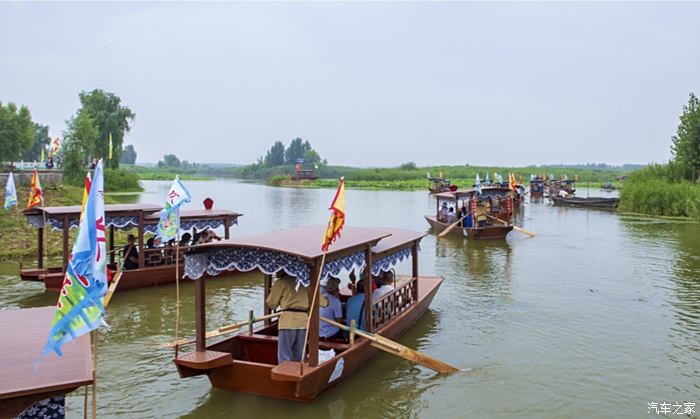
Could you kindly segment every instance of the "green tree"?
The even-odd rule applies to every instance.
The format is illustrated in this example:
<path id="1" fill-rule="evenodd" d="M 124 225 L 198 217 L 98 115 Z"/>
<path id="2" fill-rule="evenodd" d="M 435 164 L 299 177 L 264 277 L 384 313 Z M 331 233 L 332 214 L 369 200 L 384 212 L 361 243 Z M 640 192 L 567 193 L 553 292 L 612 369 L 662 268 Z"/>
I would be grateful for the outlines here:
<path id="1" fill-rule="evenodd" d="M 125 134 L 129 132 L 135 115 L 128 107 L 121 104 L 121 99 L 113 93 L 99 89 L 95 89 L 89 92 L 84 91 L 79 94 L 82 109 L 89 115 L 92 120 L 94 125 L 98 132 L 98 138 L 95 144 L 95 149 L 96 157 L 100 157 L 104 158 L 106 167 L 111 168 L 118 168 L 123 152 L 122 148 Z M 113 152 L 113 158 L 108 160 L 109 150 L 109 135 L 112 134 Z"/>
<path id="2" fill-rule="evenodd" d="M 169 155 L 164 155 L 164 156 L 163 160 L 158 162 L 158 167 L 181 167 L 182 164 L 180 160 L 173 154 L 167 154 Z"/>
<path id="3" fill-rule="evenodd" d="M 676 136 L 672 137 L 672 142 L 671 149 L 674 156 L 675 163 L 679 165 L 685 178 L 689 180 L 696 181 L 700 180 L 700 100 L 691 92 L 689 99 L 688 104 L 683 107 L 683 112 L 680 118 L 680 123 L 678 127 Z"/>
<path id="4" fill-rule="evenodd" d="M 133 145 L 126 145 L 124 148 L 123 154 L 121 159 L 121 163 L 128 164 L 135 164 L 137 156 L 137 153 L 134 148 Z"/>
<path id="5" fill-rule="evenodd" d="M 16 161 L 19 161 L 27 149 L 31 148 L 35 136 L 34 127 L 29 110 L 25 105 L 18 109 L 14 103 L 9 103 L 5 107 L 0 102 L 0 161 L 7 161 L 11 164 Z"/>
<path id="6" fill-rule="evenodd" d="M 297 163 L 297 159 L 304 157 L 305 152 L 312 149 L 310 144 L 308 140 L 304 141 L 300 138 L 297 137 L 291 141 L 285 152 L 285 161 L 287 165 L 293 165 Z"/>
<path id="7" fill-rule="evenodd" d="M 285 148 L 282 142 L 278 141 L 273 144 L 273 145 L 267 152 L 263 163 L 265 167 L 272 167 L 284 165 L 285 161 Z"/>
<path id="8" fill-rule="evenodd" d="M 306 151 L 305 152 L 303 157 L 306 164 L 313 165 L 321 165 L 325 163 L 321 160 L 320 156 L 315 150 L 311 149 L 310 149 Z"/>
<path id="9" fill-rule="evenodd" d="M 41 156 L 41 152 L 42 148 L 46 150 L 46 146 L 50 144 L 51 140 L 48 133 L 49 129 L 48 125 L 43 125 L 38 123 L 34 123 L 34 142 L 31 147 L 26 150 L 23 154 L 22 160 L 27 161 L 39 161 Z"/>
<path id="10" fill-rule="evenodd" d="M 64 141 L 63 162 L 64 178 L 68 183 L 76 185 L 81 185 L 84 179 L 85 173 L 89 163 L 89 159 L 96 157 L 96 144 L 99 137 L 99 133 L 88 113 L 81 109 L 74 117 L 67 121 L 67 128 L 63 133 Z"/>

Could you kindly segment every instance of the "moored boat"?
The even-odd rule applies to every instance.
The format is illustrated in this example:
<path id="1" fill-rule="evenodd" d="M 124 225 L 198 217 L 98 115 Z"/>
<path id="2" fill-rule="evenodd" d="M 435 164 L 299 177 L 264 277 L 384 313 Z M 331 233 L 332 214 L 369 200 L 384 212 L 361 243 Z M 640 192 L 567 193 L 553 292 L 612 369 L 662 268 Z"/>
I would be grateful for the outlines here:
<path id="1" fill-rule="evenodd" d="M 176 252 L 182 269 L 183 255 L 187 248 L 182 246 L 177 253 L 174 246 L 146 248 L 144 241 L 146 233 L 155 233 L 160 216 L 161 206 L 150 204 L 120 204 L 105 206 L 105 219 L 104 228 L 109 230 L 108 237 L 110 261 L 109 268 L 114 275 L 117 269 L 115 238 L 115 230 L 137 229 L 137 240 L 134 246 L 138 253 L 138 266 L 134 269 L 125 269 L 118 285 L 119 290 L 152 286 L 175 282 L 176 262 Z M 38 251 L 36 268 L 21 267 L 20 276 L 23 281 L 42 281 L 48 290 L 59 291 L 63 283 L 64 271 L 69 255 L 69 229 L 78 227 L 81 210 L 81 206 L 62 206 L 60 207 L 35 207 L 24 212 L 30 225 L 37 228 Z M 201 210 L 180 210 L 181 230 L 218 228 L 223 226 L 225 239 L 230 237 L 230 226 L 237 224 L 240 214 L 226 209 L 205 209 Z M 47 228 L 62 231 L 62 266 L 44 267 L 44 233 Z"/>
<path id="2" fill-rule="evenodd" d="M 607 209 L 615 209 L 619 203 L 619 198 L 590 197 L 586 198 L 578 197 L 563 198 L 565 197 L 554 196 L 552 199 L 554 205 L 558 206 L 581 207 Z"/>
<path id="3" fill-rule="evenodd" d="M 414 324 L 428 307 L 440 286 L 443 278 L 418 276 L 418 245 L 424 234 L 398 229 L 370 229 L 345 226 L 342 235 L 329 250 L 322 265 L 323 255 L 318 244 L 325 231 L 324 227 L 310 227 L 197 246 L 185 258 L 185 271 L 188 278 L 195 279 L 196 347 L 194 351 L 177 355 L 174 360 L 181 378 L 207 375 L 213 387 L 226 390 L 299 401 L 311 401 L 323 392 L 346 379 L 379 352 L 367 338 L 351 336 L 349 341 L 319 339 L 319 299 L 310 311 L 310 327 L 308 331 L 308 357 L 303 363 L 287 361 L 279 364 L 277 360 L 277 322 L 269 319 L 270 309 L 265 308 L 264 323 L 257 327 L 252 326 L 256 319 L 251 316 L 249 331 L 207 345 L 204 277 L 232 270 L 248 271 L 255 270 L 264 273 L 264 296 L 266 300 L 272 286 L 272 274 L 283 270 L 297 279 L 298 283 L 312 290 L 320 273 L 321 280 L 344 270 L 365 268 L 365 283 L 369 283 L 371 276 L 390 269 L 400 261 L 408 257 L 412 258 L 412 274 L 399 280 L 391 292 L 372 302 L 370 310 L 364 310 L 364 323 L 367 331 L 392 339 L 398 337 Z M 332 351 L 332 356 L 320 360 L 319 350 Z M 371 287 L 365 287 L 365 301 L 371 301 Z"/>
<path id="4" fill-rule="evenodd" d="M 544 192 L 545 182 L 543 178 L 539 176 L 533 177 L 530 181 L 530 198 L 540 198 L 544 196 Z"/>
<path id="5" fill-rule="evenodd" d="M 452 185 L 450 180 L 441 176 L 439 177 L 429 177 L 429 186 L 428 188 L 430 193 L 433 194 L 449 191 L 458 189 L 456 185 Z"/>

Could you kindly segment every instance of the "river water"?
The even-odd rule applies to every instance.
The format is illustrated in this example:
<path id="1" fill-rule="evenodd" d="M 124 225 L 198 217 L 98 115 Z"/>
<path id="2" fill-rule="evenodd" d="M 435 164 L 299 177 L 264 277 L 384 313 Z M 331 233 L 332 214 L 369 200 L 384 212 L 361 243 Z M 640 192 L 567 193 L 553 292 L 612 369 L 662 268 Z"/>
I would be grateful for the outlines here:
<path id="1" fill-rule="evenodd" d="M 526 204 L 519 217 L 520 224 L 538 235 L 533 239 L 514 231 L 502 242 L 474 242 L 448 237 L 437 242 L 433 234 L 422 240 L 420 258 L 421 274 L 444 276 L 444 282 L 426 315 L 399 341 L 466 370 L 446 377 L 383 353 L 362 370 L 309 405 L 213 390 L 206 377 L 180 380 L 172 361 L 173 351 L 156 349 L 154 345 L 173 338 L 175 321 L 175 285 L 117 293 L 110 304 L 108 316 L 109 330 L 101 332 L 98 373 L 99 417 L 176 417 L 199 418 L 235 417 L 338 418 L 411 417 L 640 417 L 648 414 L 648 402 L 700 402 L 700 225 L 627 217 L 606 212 L 554 207 L 539 203 Z M 334 190 L 276 188 L 229 180 L 186 182 L 193 195 L 192 209 L 200 207 L 205 196 L 214 199 L 216 207 L 232 209 L 245 214 L 231 233 L 236 236 L 307 225 L 325 224 Z M 397 227 L 427 232 L 423 215 L 434 211 L 435 202 L 425 191 L 407 192 L 347 190 L 347 225 Z M 246 319 L 249 308 L 262 312 L 262 278 L 257 274 L 244 274 L 207 282 L 208 325 L 212 328 Z M 16 265 L 0 265 L 0 308 L 31 307 L 55 304 L 55 294 L 44 292 L 41 284 L 19 282 Z M 184 282 L 181 330 L 190 335 L 194 331 L 193 284 Z M 168 190 L 169 182 L 146 181 L 138 202 L 160 203 Z M 82 416 L 82 394 L 71 395 L 68 400 L 68 417 Z M 410 273 L 410 265 L 400 265 L 398 272 Z"/>

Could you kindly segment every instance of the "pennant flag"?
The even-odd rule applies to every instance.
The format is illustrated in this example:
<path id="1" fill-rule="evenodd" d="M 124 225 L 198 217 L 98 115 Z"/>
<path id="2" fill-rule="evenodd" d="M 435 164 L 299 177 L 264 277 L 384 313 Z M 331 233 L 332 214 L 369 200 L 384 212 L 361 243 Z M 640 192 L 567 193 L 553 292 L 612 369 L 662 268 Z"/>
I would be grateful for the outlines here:
<path id="1" fill-rule="evenodd" d="M 480 179 L 478 172 L 476 175 L 475 187 L 476 193 L 477 195 L 481 195 L 482 191 Z"/>
<path id="2" fill-rule="evenodd" d="M 341 177 L 339 186 L 334 198 L 329 208 L 332 212 L 324 237 L 324 238 L 321 248 L 323 252 L 327 251 L 329 247 L 336 239 L 340 237 L 340 233 L 345 223 L 346 202 L 345 197 L 344 177 Z"/>
<path id="3" fill-rule="evenodd" d="M 52 140 L 51 145 L 52 151 L 53 149 L 53 154 L 55 155 L 60 151 L 61 147 L 61 143 L 59 137 L 56 137 L 56 138 Z"/>
<path id="4" fill-rule="evenodd" d="M 6 188 L 4 207 L 7 211 L 13 206 L 17 206 L 17 196 L 12 172 L 10 172 L 7 179 Z"/>
<path id="5" fill-rule="evenodd" d="M 108 157 L 111 161 L 113 157 L 113 148 L 112 135 L 113 134 L 109 133 L 109 153 Z"/>
<path id="6" fill-rule="evenodd" d="M 179 229 L 179 207 L 182 205 L 191 201 L 191 196 L 189 192 L 181 182 L 177 175 L 169 191 L 164 208 L 161 213 L 161 216 L 157 228 L 157 236 L 164 243 L 177 237 Z"/>
<path id="7" fill-rule="evenodd" d="M 511 173 L 509 175 L 509 187 L 511 191 L 515 191 L 516 187 L 516 184 L 515 175 Z"/>
<path id="8" fill-rule="evenodd" d="M 485 182 L 484 182 L 486 186 L 491 186 L 491 183 L 490 178 L 488 172 L 485 177 Z"/>
<path id="9" fill-rule="evenodd" d="M 499 174 L 497 174 L 497 180 L 500 185 L 504 184 L 503 183 L 503 179 L 501 175 Z"/>
<path id="10" fill-rule="evenodd" d="M 80 336 L 98 328 L 105 311 L 101 300 L 107 292 L 107 259 L 105 242 L 104 185 L 102 159 L 97 164 L 85 207 L 82 214 L 78 232 L 66 270 L 47 344 L 41 355 L 54 351 L 57 355 L 62 356 L 62 346 Z"/>
<path id="11" fill-rule="evenodd" d="M 44 150 L 43 145 L 41 149 L 40 162 L 44 162 L 45 158 Z"/>
<path id="12" fill-rule="evenodd" d="M 34 207 L 34 206 L 43 205 L 43 194 L 39 178 L 37 169 L 34 168 L 31 181 L 31 188 L 28 202 L 27 209 Z"/>

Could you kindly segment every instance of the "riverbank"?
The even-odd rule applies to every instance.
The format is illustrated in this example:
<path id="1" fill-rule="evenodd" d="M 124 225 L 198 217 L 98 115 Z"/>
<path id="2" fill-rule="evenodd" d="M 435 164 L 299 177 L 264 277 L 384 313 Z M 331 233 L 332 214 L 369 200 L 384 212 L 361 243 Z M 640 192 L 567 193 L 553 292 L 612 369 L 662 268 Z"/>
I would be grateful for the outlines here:
<path id="1" fill-rule="evenodd" d="M 123 165 L 119 168 L 127 173 L 137 176 L 139 180 L 173 180 L 177 174 L 181 180 L 211 180 L 215 178 L 211 176 L 193 173 L 190 169 L 166 168 L 149 167 L 133 165 Z"/>
<path id="2" fill-rule="evenodd" d="M 658 216 L 681 217 L 700 220 L 700 185 L 690 181 L 675 178 L 672 168 L 667 165 L 651 165 L 644 169 L 633 173 L 626 182 L 620 193 L 620 211 Z"/>
<path id="3" fill-rule="evenodd" d="M 37 229 L 28 225 L 26 217 L 20 213 L 25 206 L 28 199 L 28 189 L 19 189 L 18 194 L 19 210 L 15 207 L 8 211 L 3 209 L 0 219 L 0 261 L 16 260 L 21 257 L 35 259 L 37 251 Z M 83 189 L 78 187 L 67 185 L 47 185 L 43 189 L 46 206 L 81 205 Z M 45 235 L 47 243 L 46 247 L 49 256 L 61 255 L 62 249 L 62 235 L 50 232 Z M 116 195 L 105 194 L 105 203 L 109 204 L 122 203 L 133 199 L 133 195 Z M 71 243 L 78 229 L 74 229 L 70 231 Z"/>

